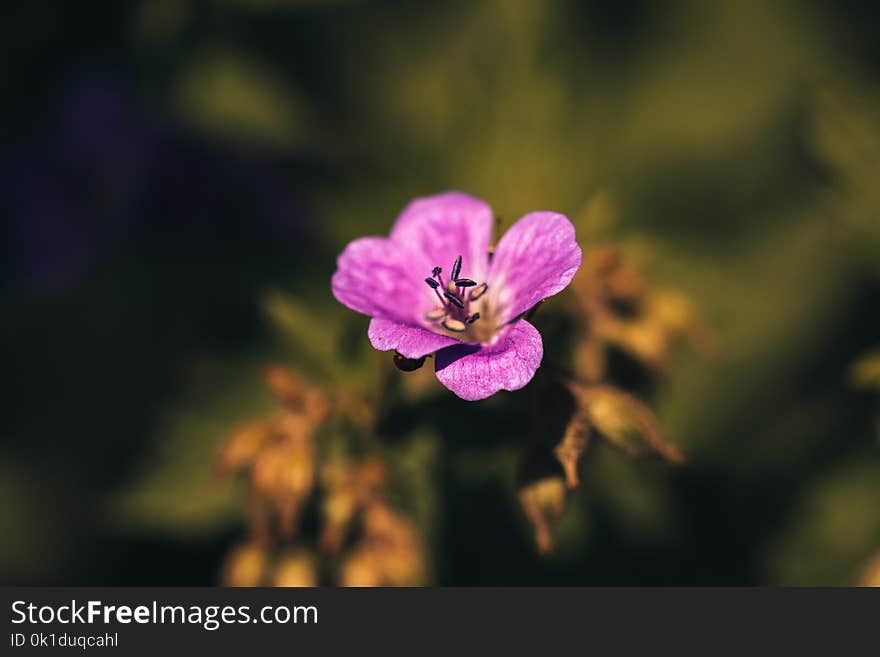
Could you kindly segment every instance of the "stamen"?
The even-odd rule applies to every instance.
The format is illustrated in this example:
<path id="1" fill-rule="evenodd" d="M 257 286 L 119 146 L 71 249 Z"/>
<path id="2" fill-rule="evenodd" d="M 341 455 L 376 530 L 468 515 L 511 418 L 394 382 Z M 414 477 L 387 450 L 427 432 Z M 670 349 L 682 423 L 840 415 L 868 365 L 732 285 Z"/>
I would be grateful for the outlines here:
<path id="1" fill-rule="evenodd" d="M 446 298 L 454 305 L 459 308 L 464 308 L 464 302 L 456 295 L 449 292 L 444 292 L 443 295 Z"/>
<path id="2" fill-rule="evenodd" d="M 470 293 L 469 298 L 472 302 L 478 299 L 486 292 L 487 288 L 487 283 L 483 283 L 477 287 L 472 291 Z"/>
<path id="3" fill-rule="evenodd" d="M 464 322 L 451 318 L 445 318 L 441 323 L 443 327 L 450 331 L 455 332 L 464 332 L 468 329 Z"/>
<path id="4" fill-rule="evenodd" d="M 474 301 L 482 297 L 488 288 L 487 282 L 480 284 L 469 278 L 459 278 L 461 271 L 463 257 L 459 255 L 453 264 L 450 272 L 451 276 L 448 282 L 443 279 L 441 267 L 437 266 L 432 269 L 432 276 L 424 279 L 426 284 L 434 291 L 441 305 L 432 309 L 425 314 L 425 319 L 430 322 L 439 322 L 443 328 L 450 332 L 463 333 L 468 330 L 468 326 L 479 320 L 481 316 L 479 312 L 470 313 L 470 301 Z"/>
<path id="5" fill-rule="evenodd" d="M 462 261 L 462 257 L 460 254 L 456 259 L 453 265 L 451 273 L 451 280 L 457 280 L 461 271 Z"/>

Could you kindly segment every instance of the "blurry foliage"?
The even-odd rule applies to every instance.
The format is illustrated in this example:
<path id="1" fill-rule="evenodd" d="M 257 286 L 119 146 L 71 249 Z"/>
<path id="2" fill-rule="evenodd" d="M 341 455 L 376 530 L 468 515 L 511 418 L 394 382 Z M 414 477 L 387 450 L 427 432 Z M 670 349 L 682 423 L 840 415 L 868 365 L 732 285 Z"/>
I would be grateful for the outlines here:
<path id="1" fill-rule="evenodd" d="M 829 169 L 833 183 L 827 188 L 824 206 L 840 229 L 840 238 L 876 275 L 880 275 L 880 196 L 873 173 L 880 165 L 880 89 L 875 82 L 857 79 L 853 75 L 835 76 L 826 72 L 815 84 L 811 120 L 807 137 L 811 146 Z"/>
<path id="2" fill-rule="evenodd" d="M 797 506 L 791 518 L 781 530 L 782 534 L 772 545 L 770 551 L 770 563 L 775 581 L 785 585 L 800 585 L 806 582 L 816 585 L 854 584 L 858 582 L 861 570 L 877 546 L 880 533 L 880 519 L 877 512 L 877 501 L 880 497 L 880 479 L 877 475 L 878 459 L 876 455 L 865 463 L 845 463 L 815 483 Z"/>
<path id="3" fill-rule="evenodd" d="M 158 428 L 161 440 L 157 441 L 158 451 L 151 455 L 149 466 L 123 490 L 114 505 L 114 513 L 120 523 L 135 525 L 145 529 L 183 534 L 214 531 L 232 518 L 237 506 L 233 494 L 212 482 L 210 465 L 229 427 L 257 409 L 270 408 L 271 394 L 251 382 L 259 379 L 255 368 L 245 365 L 226 364 L 205 367 L 203 371 L 196 374 L 190 388 L 197 391 L 190 405 L 180 404 Z M 219 391 L 211 389 L 210 381 L 219 379 L 230 382 Z"/>
<path id="4" fill-rule="evenodd" d="M 859 583 L 861 586 L 880 587 L 880 552 L 876 553 L 863 570 Z"/>
<path id="5" fill-rule="evenodd" d="M 877 348 L 858 359 L 853 365 L 850 372 L 850 377 L 854 385 L 867 388 L 880 388 L 880 348 Z"/>
<path id="6" fill-rule="evenodd" d="M 265 142 L 275 147 L 290 148 L 301 143 L 307 130 L 300 103 L 288 95 L 289 91 L 268 73 L 265 66 L 258 66 L 235 54 L 223 52 L 210 52 L 198 57 L 181 76 L 177 96 L 181 114 L 200 129 L 220 135 L 234 135 L 239 139 L 260 143 Z"/>
<path id="7" fill-rule="evenodd" d="M 9 583 L 210 583 L 239 532 L 245 489 L 212 482 L 210 463 L 235 425 L 271 413 L 278 403 L 259 381 L 265 362 L 280 362 L 337 395 L 376 432 L 357 432 L 350 421 L 335 425 L 319 451 L 382 460 L 388 468 L 388 505 L 411 517 L 431 556 L 431 581 L 447 584 L 856 583 L 880 548 L 876 371 L 880 248 L 880 200 L 875 182 L 880 141 L 880 60 L 870 3 L 646 2 L 506 1 L 434 3 L 163 0 L 108 4 L 89 13 L 62 4 L 24 3 L 8 11 L 0 28 L 4 93 L 3 208 L 9 218 L 3 288 L 4 356 L 12 380 L 0 455 L 0 575 Z M 571 408 L 551 416 L 544 436 L 534 430 L 543 389 L 554 400 L 560 384 L 546 367 L 528 390 L 538 409 L 507 393 L 470 407 L 439 391 L 429 367 L 403 374 L 367 344 L 366 321 L 337 306 L 328 291 L 335 257 L 348 239 L 384 232 L 408 199 L 451 187 L 485 197 L 508 225 L 528 210 L 548 208 L 570 215 L 601 285 L 550 301 L 536 315 L 548 358 L 595 391 L 622 390 L 592 400 L 566 433 Z M 322 564 L 315 544 L 288 546 L 269 555 L 245 540 L 233 579 L 251 580 L 271 560 L 277 583 L 305 583 Z M 657 429 L 688 458 L 684 468 L 628 458 L 598 441 L 643 449 Z M 554 552 L 539 560 L 521 503 L 554 540 Z M 624 404 L 637 420 L 632 424 L 603 421 L 606 405 Z M 351 566 L 352 577 L 375 571 L 375 554 L 365 548 Z M 571 317 L 585 302 L 606 320 L 585 325 Z M 582 488 L 560 494 L 564 464 Z M 113 93 L 87 93 L 96 72 Z M 521 489 L 524 461 L 539 489 Z"/>
<path id="8" fill-rule="evenodd" d="M 215 472 L 222 478 L 241 474 L 248 484 L 248 537 L 226 556 L 221 582 L 236 586 L 315 586 L 323 579 L 318 554 L 332 563 L 330 580 L 346 586 L 417 585 L 426 584 L 427 570 L 424 540 L 410 519 L 390 506 L 387 501 L 388 471 L 383 462 L 374 456 L 354 460 L 357 449 L 345 427 L 357 434 L 371 432 L 376 421 L 372 413 L 353 404 L 348 394 L 334 389 L 326 391 L 276 365 L 268 367 L 263 379 L 280 403 L 281 411 L 238 427 L 223 445 L 215 462 Z M 320 530 L 310 539 L 317 549 L 310 549 L 306 516 L 317 495 L 320 500 L 316 510 L 320 519 Z"/>

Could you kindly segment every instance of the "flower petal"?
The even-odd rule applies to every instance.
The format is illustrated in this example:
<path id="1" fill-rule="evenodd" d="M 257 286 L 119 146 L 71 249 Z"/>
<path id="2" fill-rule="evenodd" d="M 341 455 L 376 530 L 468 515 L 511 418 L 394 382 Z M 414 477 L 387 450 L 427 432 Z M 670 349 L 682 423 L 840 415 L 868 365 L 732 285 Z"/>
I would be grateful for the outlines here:
<path id="1" fill-rule="evenodd" d="M 505 234 L 498 243 L 491 264 L 489 283 L 490 300 L 499 322 L 510 321 L 529 309 L 543 299 L 555 295 L 567 286 L 581 264 L 582 252 L 576 241 L 574 227 L 565 216 L 554 212 L 542 211 L 529 213 L 518 220 Z"/>
<path id="2" fill-rule="evenodd" d="M 488 249 L 492 231 L 493 215 L 490 207 L 484 201 L 460 192 L 447 192 L 442 194 L 413 200 L 399 216 L 391 232 L 391 239 L 406 248 L 420 260 L 420 270 L 412 272 L 413 276 L 425 278 L 436 265 L 442 267 L 444 279 L 449 280 L 450 270 L 456 258 L 461 255 L 463 260 L 461 276 L 481 282 L 485 279 L 488 268 Z"/>
<path id="3" fill-rule="evenodd" d="M 422 327 L 387 319 L 373 318 L 370 323 L 368 331 L 368 336 L 373 347 L 382 351 L 395 350 L 407 358 L 419 358 L 448 346 L 462 343 L 454 338 L 431 331 Z"/>
<path id="4" fill-rule="evenodd" d="M 540 364 L 543 354 L 543 346 L 540 334 L 535 327 L 525 320 L 520 320 L 505 328 L 494 344 L 489 345 L 457 344 L 438 351 L 435 358 L 436 375 L 442 384 L 464 400 L 477 400 L 486 398 L 501 390 L 518 390 L 530 382 Z"/>
<path id="5" fill-rule="evenodd" d="M 332 277 L 331 286 L 336 299 L 353 310 L 372 316 L 395 319 L 404 322 L 416 322 L 434 305 L 432 301 L 433 293 L 419 276 L 412 273 L 412 259 L 406 251 L 388 238 L 376 237 L 363 237 L 350 242 L 337 259 L 337 270 Z"/>

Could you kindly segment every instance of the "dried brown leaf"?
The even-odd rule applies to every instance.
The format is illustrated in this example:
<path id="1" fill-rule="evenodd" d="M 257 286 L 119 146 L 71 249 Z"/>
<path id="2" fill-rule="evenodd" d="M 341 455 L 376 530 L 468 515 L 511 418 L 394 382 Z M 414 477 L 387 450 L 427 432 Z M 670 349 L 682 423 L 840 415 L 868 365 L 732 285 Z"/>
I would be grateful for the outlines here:
<path id="1" fill-rule="evenodd" d="M 565 483 L 561 477 L 551 476 L 531 482 L 520 489 L 519 495 L 520 503 L 527 518 L 534 528 L 537 547 L 539 554 L 544 555 L 549 554 L 553 548 L 553 531 L 558 523 L 564 509 L 565 503 L 566 488 Z"/>
<path id="2" fill-rule="evenodd" d="M 570 488 L 577 488 L 580 484 L 578 469 L 578 463 L 588 446 L 591 425 L 587 413 L 583 410 L 579 410 L 572 418 L 567 426 L 562 439 L 554 449 L 554 454 L 562 466 L 566 477 L 566 485 Z"/>
<path id="3" fill-rule="evenodd" d="M 660 456 L 672 463 L 680 465 L 684 462 L 684 456 L 677 447 L 665 441 L 658 421 L 653 413 L 646 405 L 630 394 L 607 385 L 587 386 L 572 382 L 569 387 L 594 428 L 605 441 L 633 457 Z"/>

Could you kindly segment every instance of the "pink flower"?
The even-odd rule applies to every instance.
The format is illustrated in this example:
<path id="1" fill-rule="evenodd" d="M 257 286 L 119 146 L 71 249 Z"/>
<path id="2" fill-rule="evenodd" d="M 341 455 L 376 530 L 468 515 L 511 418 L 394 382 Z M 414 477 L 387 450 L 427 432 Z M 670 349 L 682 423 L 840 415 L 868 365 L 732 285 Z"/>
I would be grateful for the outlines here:
<path id="1" fill-rule="evenodd" d="M 395 350 L 406 358 L 417 359 L 436 352 L 435 371 L 440 382 L 466 401 L 484 399 L 501 390 L 519 390 L 532 379 L 543 358 L 543 345 L 538 329 L 521 317 L 537 303 L 564 290 L 581 264 L 582 256 L 572 223 L 562 214 L 544 211 L 529 213 L 518 220 L 499 241 L 492 257 L 488 254 L 494 215 L 486 202 L 462 193 L 450 192 L 412 201 L 399 216 L 389 237 L 362 237 L 349 243 L 338 259 L 331 286 L 336 299 L 353 310 L 372 316 L 367 336 L 378 350 Z"/>

